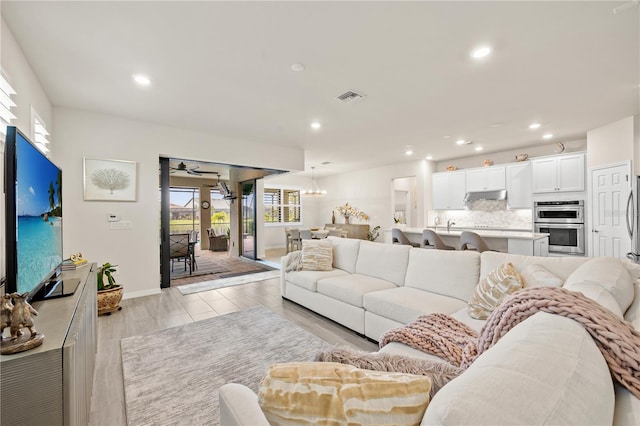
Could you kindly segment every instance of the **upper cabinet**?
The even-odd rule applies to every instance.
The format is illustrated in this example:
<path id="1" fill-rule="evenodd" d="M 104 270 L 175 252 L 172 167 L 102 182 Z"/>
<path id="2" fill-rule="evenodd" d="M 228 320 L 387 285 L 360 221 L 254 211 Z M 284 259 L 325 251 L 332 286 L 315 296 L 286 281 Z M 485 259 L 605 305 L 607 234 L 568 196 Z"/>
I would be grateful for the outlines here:
<path id="1" fill-rule="evenodd" d="M 465 177 L 466 175 L 464 171 L 455 171 L 453 172 L 448 172 L 434 173 L 432 176 L 432 201 L 434 210 L 455 210 L 464 209 L 465 205 L 463 200 L 466 193 L 466 185 Z"/>
<path id="2" fill-rule="evenodd" d="M 505 166 L 492 166 L 490 167 L 486 167 L 475 169 L 466 170 L 466 191 L 478 191 L 501 190 L 506 188 L 505 173 Z"/>
<path id="3" fill-rule="evenodd" d="M 533 177 L 533 193 L 547 193 L 573 191 L 583 191 L 585 188 L 585 157 L 583 153 L 578 154 L 564 155 L 540 158 L 531 160 Z"/>
<path id="4" fill-rule="evenodd" d="M 510 209 L 532 209 L 532 167 L 531 162 L 525 161 L 525 162 L 510 164 L 506 166 L 506 178 L 507 202 Z"/>

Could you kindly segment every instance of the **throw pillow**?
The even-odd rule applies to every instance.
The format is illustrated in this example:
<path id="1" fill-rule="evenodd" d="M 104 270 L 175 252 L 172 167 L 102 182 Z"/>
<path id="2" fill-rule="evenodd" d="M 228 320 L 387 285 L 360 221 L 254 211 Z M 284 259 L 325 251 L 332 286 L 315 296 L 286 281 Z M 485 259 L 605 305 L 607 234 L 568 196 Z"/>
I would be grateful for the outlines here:
<path id="1" fill-rule="evenodd" d="M 332 271 L 333 251 L 333 246 L 331 242 L 326 240 L 302 240 L 302 270 L 313 271 Z"/>
<path id="2" fill-rule="evenodd" d="M 476 287 L 471 300 L 468 304 L 468 313 L 472 318 L 486 320 L 494 309 L 508 296 L 523 287 L 523 282 L 521 277 L 516 270 L 512 263 L 508 262 L 500 266 L 483 278 Z"/>
<path id="3" fill-rule="evenodd" d="M 429 402 L 430 379 L 424 376 L 363 370 L 352 366 L 335 363 L 290 363 L 272 365 L 259 388 L 259 403 L 270 425 L 329 424 L 367 425 L 371 424 L 416 425 L 420 424 Z"/>
<path id="4" fill-rule="evenodd" d="M 425 360 L 397 354 L 373 352 L 373 353 L 355 350 L 344 347 L 336 347 L 318 352 L 313 361 L 324 362 L 334 362 L 351 365 L 360 368 L 370 370 L 403 373 L 427 376 L 431 381 L 430 397 L 432 398 L 440 388 L 461 374 L 464 370 L 445 361 Z"/>
<path id="5" fill-rule="evenodd" d="M 543 266 L 539 264 L 529 264 L 519 271 L 524 283 L 524 288 L 537 287 L 562 287 L 563 283 L 563 280 L 549 271 Z"/>

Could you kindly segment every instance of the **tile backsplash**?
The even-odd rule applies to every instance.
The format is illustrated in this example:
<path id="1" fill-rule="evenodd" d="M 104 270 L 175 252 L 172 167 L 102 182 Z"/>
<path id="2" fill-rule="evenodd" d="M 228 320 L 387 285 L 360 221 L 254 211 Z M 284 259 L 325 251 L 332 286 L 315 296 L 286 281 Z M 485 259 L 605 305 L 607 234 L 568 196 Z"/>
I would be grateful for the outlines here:
<path id="1" fill-rule="evenodd" d="M 507 201 L 485 200 L 480 200 L 472 202 L 469 210 L 428 211 L 428 226 L 434 226 L 436 217 L 440 217 L 440 226 L 445 225 L 450 218 L 455 222 L 455 227 L 483 227 L 513 229 L 533 229 L 533 218 L 531 209 L 527 209 L 507 210 Z"/>

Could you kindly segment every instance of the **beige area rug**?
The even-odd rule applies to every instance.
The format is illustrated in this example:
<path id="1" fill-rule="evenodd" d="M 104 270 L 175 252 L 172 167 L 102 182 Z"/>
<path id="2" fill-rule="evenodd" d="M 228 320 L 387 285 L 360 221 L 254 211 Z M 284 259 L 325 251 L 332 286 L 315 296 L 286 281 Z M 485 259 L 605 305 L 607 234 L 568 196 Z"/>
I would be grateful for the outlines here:
<path id="1" fill-rule="evenodd" d="M 206 250 L 196 250 L 196 262 L 197 268 L 190 273 L 187 265 L 186 271 L 183 263 L 176 262 L 171 273 L 171 285 L 172 287 L 195 283 L 204 281 L 208 281 L 253 273 L 258 273 L 275 269 L 273 267 L 258 262 L 236 257 L 230 257 L 227 252 L 213 252 Z"/>
<path id="2" fill-rule="evenodd" d="M 265 307 L 257 307 L 177 327 L 133 337 L 122 339 L 121 344 L 127 421 L 128 425 L 219 425 L 218 388 L 224 384 L 233 382 L 245 385 L 256 391 L 269 366 L 275 362 L 310 361 L 318 351 L 332 346 Z"/>

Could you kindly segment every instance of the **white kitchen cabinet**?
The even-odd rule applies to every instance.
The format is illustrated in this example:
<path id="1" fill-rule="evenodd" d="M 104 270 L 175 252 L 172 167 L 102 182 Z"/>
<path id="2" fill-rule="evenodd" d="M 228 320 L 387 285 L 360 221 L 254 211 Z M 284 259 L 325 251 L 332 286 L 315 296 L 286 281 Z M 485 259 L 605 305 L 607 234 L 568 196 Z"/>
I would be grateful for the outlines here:
<path id="1" fill-rule="evenodd" d="M 533 177 L 533 193 L 546 193 L 576 191 L 583 191 L 585 187 L 585 158 L 584 154 L 571 154 L 540 158 L 531 160 Z"/>
<path id="2" fill-rule="evenodd" d="M 432 201 L 434 210 L 460 210 L 466 208 L 463 200 L 466 193 L 466 176 L 464 171 L 456 171 L 454 172 L 445 172 L 432 174 Z"/>
<path id="3" fill-rule="evenodd" d="M 530 162 L 522 162 L 506 165 L 506 178 L 507 202 L 510 209 L 532 209 L 532 167 Z"/>
<path id="4" fill-rule="evenodd" d="M 491 166 L 476 169 L 466 170 L 466 191 L 478 191 L 501 190 L 505 189 L 506 185 L 505 178 L 505 166 Z"/>
<path id="5" fill-rule="evenodd" d="M 542 237 L 544 238 L 532 239 L 522 239 L 508 238 L 508 253 L 513 254 L 517 254 L 531 256 L 537 256 L 548 257 L 548 237 Z"/>

